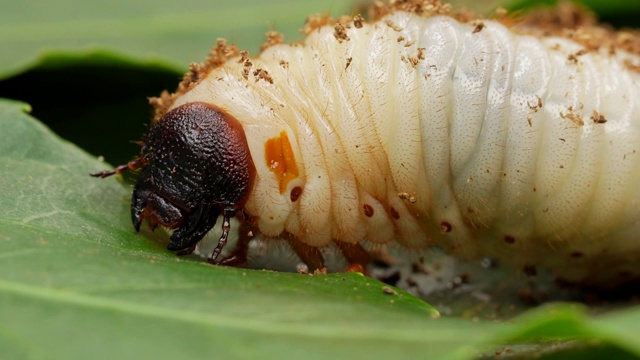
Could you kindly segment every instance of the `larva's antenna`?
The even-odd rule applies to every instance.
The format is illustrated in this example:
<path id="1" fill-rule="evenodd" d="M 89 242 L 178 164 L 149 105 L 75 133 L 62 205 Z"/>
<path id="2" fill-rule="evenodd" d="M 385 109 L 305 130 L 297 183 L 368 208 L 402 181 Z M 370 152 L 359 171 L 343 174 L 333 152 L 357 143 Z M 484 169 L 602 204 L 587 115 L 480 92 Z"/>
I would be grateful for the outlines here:
<path id="1" fill-rule="evenodd" d="M 126 164 L 118 166 L 113 170 L 107 170 L 91 173 L 90 172 L 90 176 L 94 177 L 105 178 L 114 175 L 118 174 L 118 175 L 123 173 L 128 170 L 134 170 L 138 168 L 146 163 L 146 159 L 140 157 L 130 161 Z"/>

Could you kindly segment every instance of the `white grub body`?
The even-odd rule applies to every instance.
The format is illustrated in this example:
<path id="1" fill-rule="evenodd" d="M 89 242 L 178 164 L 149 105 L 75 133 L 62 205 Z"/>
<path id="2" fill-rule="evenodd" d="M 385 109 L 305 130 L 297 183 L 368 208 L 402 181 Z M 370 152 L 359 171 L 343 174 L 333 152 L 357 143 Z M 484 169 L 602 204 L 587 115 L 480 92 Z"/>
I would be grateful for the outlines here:
<path id="1" fill-rule="evenodd" d="M 227 111 L 242 123 L 258 175 L 245 209 L 265 237 L 277 237 L 289 232 L 297 241 L 323 248 L 335 239 L 350 243 L 386 244 L 394 241 L 414 249 L 436 244 L 463 258 L 492 257 L 521 268 L 528 266 L 547 267 L 567 281 L 599 285 L 640 276 L 640 74 L 628 65 L 640 65 L 640 56 L 623 51 L 591 50 L 564 38 L 517 35 L 498 22 L 461 23 L 448 16 L 422 17 L 398 10 L 373 23 L 349 24 L 340 35 L 333 26 L 318 27 L 300 44 L 270 46 L 254 59 L 234 58 L 215 68 L 172 102 L 171 108 L 195 101 L 211 103 Z M 278 164 L 266 160 L 265 143 L 284 134 L 289 138 L 299 175 L 285 181 L 270 169 Z M 298 186 L 303 191 L 293 202 L 291 191 Z"/>

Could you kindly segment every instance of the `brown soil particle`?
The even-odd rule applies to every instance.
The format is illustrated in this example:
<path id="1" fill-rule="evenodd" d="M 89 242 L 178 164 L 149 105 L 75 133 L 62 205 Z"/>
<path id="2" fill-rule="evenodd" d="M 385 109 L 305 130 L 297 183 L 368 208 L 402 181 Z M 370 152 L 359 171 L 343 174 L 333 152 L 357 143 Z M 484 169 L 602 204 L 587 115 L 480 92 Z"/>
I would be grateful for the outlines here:
<path id="1" fill-rule="evenodd" d="M 598 23 L 595 14 L 570 2 L 562 2 L 555 7 L 538 9 L 530 11 L 524 16 L 511 18 L 513 25 L 512 30 L 517 33 L 533 35 L 541 37 L 548 36 L 557 36 L 572 40 L 581 45 L 588 51 L 593 51 L 606 48 L 612 55 L 617 50 L 623 50 L 635 54 L 640 54 L 640 33 L 636 31 L 627 31 L 617 32 L 606 24 Z"/>
<path id="2" fill-rule="evenodd" d="M 266 33 L 266 42 L 261 45 L 260 50 L 261 52 L 270 47 L 276 45 L 285 43 L 284 42 L 284 35 L 276 31 L 271 30 Z"/>
<path id="3" fill-rule="evenodd" d="M 520 15 L 499 10 L 490 18 L 509 27 L 514 33 L 531 35 L 540 37 L 555 36 L 569 39 L 583 46 L 584 50 L 569 57 L 569 62 L 578 63 L 578 57 L 588 52 L 603 49 L 614 55 L 619 49 L 640 56 L 640 31 L 615 31 L 607 25 L 599 24 L 594 14 L 569 2 L 562 2 L 555 7 L 530 11 L 524 15 Z M 216 44 L 203 64 L 192 64 L 173 95 L 165 91 L 159 96 L 148 99 L 155 111 L 154 122 L 164 115 L 177 97 L 185 93 L 208 75 L 214 69 L 221 66 L 230 59 L 241 55 L 236 45 L 228 45 L 225 39 L 218 39 Z M 386 2 L 377 1 L 368 8 L 369 21 L 377 21 L 386 15 L 398 11 L 406 11 L 422 16 L 448 15 L 461 22 L 470 23 L 474 26 L 473 32 L 481 32 L 485 26 L 481 18 L 468 11 L 453 11 L 450 5 L 437 0 L 390 0 Z M 334 26 L 334 35 L 339 42 L 348 41 L 347 28 L 362 28 L 365 22 L 362 16 L 342 17 L 335 21 L 326 13 L 309 16 L 300 32 L 307 35 L 324 26 Z M 268 31 L 266 42 L 262 45 L 261 50 L 283 43 L 283 35 L 274 31 Z M 627 59 L 624 64 L 629 70 L 640 72 L 640 62 Z M 260 80 L 273 81 L 267 72 L 259 71 L 255 75 Z M 563 114 L 575 123 L 580 123 L 571 113 Z M 408 59 L 414 64 L 421 59 L 421 54 Z M 400 31 L 398 26 L 387 19 L 387 25 Z M 243 61 L 251 63 L 247 55 L 243 52 Z"/>

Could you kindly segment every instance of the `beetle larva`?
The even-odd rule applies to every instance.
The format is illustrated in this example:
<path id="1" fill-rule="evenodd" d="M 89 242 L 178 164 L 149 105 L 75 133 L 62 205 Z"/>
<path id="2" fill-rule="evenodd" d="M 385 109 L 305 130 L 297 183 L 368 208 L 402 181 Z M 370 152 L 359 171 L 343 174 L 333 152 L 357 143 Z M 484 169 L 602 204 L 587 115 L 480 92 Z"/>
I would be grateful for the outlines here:
<path id="1" fill-rule="evenodd" d="M 394 241 L 413 249 L 435 244 L 463 258 L 494 257 L 519 268 L 543 266 L 561 275 L 567 281 L 599 286 L 640 278 L 640 75 L 640 57 L 635 36 L 612 33 L 598 45 L 558 35 L 545 36 L 525 33 L 496 21 L 454 18 L 439 2 L 414 0 L 393 2 L 378 18 L 366 23 L 360 16 L 332 24 L 311 26 L 304 43 L 286 45 L 274 40 L 255 59 L 220 40 L 206 65 L 194 65 L 176 93 L 152 100 L 159 116 L 146 138 L 139 158 L 115 170 L 94 174 L 103 177 L 132 168 L 143 167 L 132 197 L 132 219 L 137 230 L 143 220 L 174 230 L 168 249 L 189 254 L 222 214 L 223 234 L 210 259 L 214 263 L 226 241 L 230 218 L 240 214 L 241 221 L 268 237 L 284 237 L 312 268 L 324 265 L 317 249 L 335 242 L 351 263 L 367 262 L 361 241 L 380 246 Z M 223 263 L 242 261 L 241 249 Z"/>

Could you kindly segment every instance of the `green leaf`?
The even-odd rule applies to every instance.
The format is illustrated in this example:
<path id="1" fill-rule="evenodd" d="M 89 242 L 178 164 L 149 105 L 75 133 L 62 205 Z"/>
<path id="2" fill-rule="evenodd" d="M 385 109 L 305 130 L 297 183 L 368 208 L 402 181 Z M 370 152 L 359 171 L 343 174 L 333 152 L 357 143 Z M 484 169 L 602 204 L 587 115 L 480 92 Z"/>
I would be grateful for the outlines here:
<path id="1" fill-rule="evenodd" d="M 573 2 L 594 12 L 600 21 L 606 23 L 611 24 L 616 27 L 640 27 L 640 1 L 618 0 L 574 0 Z M 539 7 L 543 5 L 551 8 L 561 2 L 561 0 L 504 0 L 501 5 L 510 10 L 520 10 Z"/>
<path id="2" fill-rule="evenodd" d="M 578 0 L 577 2 L 602 15 L 619 15 L 630 12 L 636 12 L 640 11 L 640 2 L 625 0 Z M 550 5 L 554 5 L 558 3 L 558 0 L 509 0 L 504 2 L 511 8 L 522 8 L 536 6 L 541 4 Z"/>
<path id="3" fill-rule="evenodd" d="M 140 147 L 131 141 L 139 140 L 146 131 L 151 113 L 147 98 L 158 94 L 164 89 L 174 89 L 183 72 L 163 65 L 158 62 L 142 62 L 130 57 L 119 56 L 107 51 L 93 51 L 78 55 L 61 52 L 51 52 L 42 60 L 42 64 L 37 68 L 15 77 L 0 81 L 0 97 L 8 97 L 25 101 L 33 106 L 33 115 L 43 121 L 57 133 L 95 155 L 104 155 L 110 162 L 119 164 L 129 161 L 133 155 L 139 152 Z"/>
<path id="4" fill-rule="evenodd" d="M 559 303 L 545 305 L 527 312 L 517 319 L 517 326 L 502 331 L 510 343 L 517 344 L 554 342 L 563 346 L 546 346 L 541 349 L 541 355 L 550 350 L 578 359 L 602 359 L 604 354 L 608 359 L 640 359 L 640 343 L 637 338 L 640 333 L 640 307 L 637 306 L 597 317 L 587 317 L 587 307 L 580 304 L 565 304 Z"/>
<path id="5" fill-rule="evenodd" d="M 2 52 L 0 59 L 0 80 L 47 62 L 45 56 L 52 50 L 78 55 L 102 49 L 110 49 L 117 54 L 123 54 L 143 62 L 158 62 L 184 70 L 189 63 L 203 61 L 217 37 L 227 37 L 230 42 L 236 43 L 255 54 L 263 40 L 267 27 L 286 33 L 288 40 L 292 41 L 301 36 L 296 31 L 303 27 L 305 18 L 312 13 L 329 12 L 340 15 L 350 13 L 353 4 L 348 1 L 322 0 L 311 2 L 292 0 L 269 1 L 255 0 L 236 1 L 232 0 L 202 1 L 195 0 L 175 1 L 156 1 L 148 0 L 112 3 L 108 2 L 68 0 L 51 0 L 9 1 L 5 0 L 1 2 L 0 23 L 0 48 L 12 50 Z"/>
<path id="6" fill-rule="evenodd" d="M 547 358 L 640 358 L 640 308 L 636 306 L 602 315 L 587 315 L 604 311 L 602 307 L 582 307 L 571 304 L 547 305 L 510 321 L 499 315 L 495 321 L 449 317 L 432 320 L 433 308 L 401 291 L 396 295 L 383 294 L 381 283 L 356 275 L 308 276 L 208 266 L 197 259 L 179 258 L 165 250 L 166 239 L 149 233 L 135 234 L 128 218 L 131 187 L 111 179 L 101 181 L 87 177 L 87 173 L 108 166 L 59 138 L 24 112 L 26 105 L 2 100 L 0 104 L 0 313 L 0 346 L 3 358 L 240 358 L 416 358 L 468 359 L 473 357 L 532 356 Z M 139 139 L 150 113 L 144 97 L 156 95 L 164 88 L 173 89 L 188 63 L 202 60 L 220 35 L 256 53 L 267 25 L 286 34 L 290 42 L 309 13 L 330 11 L 335 15 L 353 13 L 349 2 L 330 0 L 303 2 L 293 0 L 261 1 L 148 1 L 105 3 L 72 0 L 0 1 L 0 44 L 3 48 L 0 65 L 0 96 L 32 100 L 36 117 L 54 121 L 50 125 L 94 153 L 121 150 L 120 157 L 108 155 L 110 161 L 122 161 L 139 150 L 134 146 L 126 147 L 126 141 Z M 627 16 L 638 26 L 637 2 L 585 0 L 608 17 Z M 470 306 L 478 300 L 468 298 L 465 306 Z"/>

